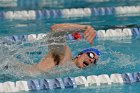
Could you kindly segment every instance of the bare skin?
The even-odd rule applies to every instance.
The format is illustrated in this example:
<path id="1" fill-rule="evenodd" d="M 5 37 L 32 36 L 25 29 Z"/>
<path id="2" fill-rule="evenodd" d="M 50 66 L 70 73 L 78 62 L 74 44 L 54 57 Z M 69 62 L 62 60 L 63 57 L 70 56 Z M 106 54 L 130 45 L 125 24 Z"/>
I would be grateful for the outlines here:
<path id="1" fill-rule="evenodd" d="M 67 61 L 72 60 L 72 54 L 70 49 L 67 45 L 63 45 L 62 47 L 61 45 L 61 48 L 56 46 L 56 48 L 50 51 L 49 52 L 39 63 L 34 65 L 33 68 L 35 68 L 41 71 L 46 72 L 52 68 L 54 68 L 56 65 L 56 61 L 54 60 L 54 56 L 52 56 L 56 54 L 56 56 L 58 55 L 60 60 L 59 65 L 64 65 Z M 51 30 L 55 32 L 56 31 L 58 31 L 58 29 L 76 28 L 85 29 L 86 27 L 86 30 L 84 32 L 84 36 L 89 43 L 92 44 L 93 44 L 93 41 L 96 35 L 96 31 L 91 26 L 87 25 L 71 24 L 55 24 L 57 25 L 53 25 L 51 28 Z M 86 53 L 83 53 L 83 54 L 79 56 L 73 60 L 73 65 L 74 63 L 77 67 L 82 68 L 87 66 L 83 63 L 86 62 L 86 64 L 91 65 L 89 64 L 93 64 L 93 62 L 96 58 L 97 60 L 98 58 L 99 57 L 95 54 L 96 55 L 95 58 L 95 59 L 93 59 L 89 58 Z"/>

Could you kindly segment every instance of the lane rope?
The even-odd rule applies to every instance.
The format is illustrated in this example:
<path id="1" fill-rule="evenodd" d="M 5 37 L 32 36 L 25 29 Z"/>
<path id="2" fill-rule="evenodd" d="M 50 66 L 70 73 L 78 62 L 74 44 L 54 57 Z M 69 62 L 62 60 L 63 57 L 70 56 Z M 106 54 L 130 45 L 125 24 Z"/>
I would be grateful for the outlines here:
<path id="1" fill-rule="evenodd" d="M 140 35 L 140 29 L 139 27 L 136 27 L 132 28 L 121 28 L 113 29 L 101 30 L 97 30 L 96 40 L 97 39 L 101 40 L 104 39 L 108 39 L 112 40 L 111 39 L 113 40 L 121 38 L 121 39 L 127 37 L 129 38 L 129 36 L 131 40 L 132 37 L 139 37 Z M 47 36 L 47 34 L 43 33 L 39 33 L 41 34 L 37 34 L 21 35 L 17 35 L 3 37 L 8 41 L 17 42 L 22 42 L 31 41 L 40 40 Z M 81 32 L 77 33 L 77 32 L 73 34 L 69 34 L 65 36 L 67 40 L 77 40 L 82 39 L 84 38 L 83 33 L 79 33 Z M 3 43 L 5 43 L 4 41 Z"/>
<path id="2" fill-rule="evenodd" d="M 122 74 L 116 73 L 110 75 L 110 76 L 106 74 L 98 75 L 99 76 L 95 75 L 86 76 L 70 77 L 61 78 L 49 79 L 37 79 L 25 81 L 19 81 L 13 82 L 9 81 L 2 83 L 0 83 L 0 92 L 12 92 L 27 91 L 31 91 L 46 90 L 59 89 L 72 88 L 81 87 L 85 87 L 100 86 L 106 84 L 106 85 L 117 84 L 129 84 L 137 82 L 140 82 L 140 72 L 136 72 L 132 73 L 126 73 Z"/>
<path id="3" fill-rule="evenodd" d="M 121 6 L 117 7 L 107 7 L 91 8 L 80 8 L 64 9 L 59 9 L 43 10 L 31 10 L 25 11 L 27 10 L 17 11 L 12 11 L 0 12 L 0 19 L 7 19 L 14 20 L 12 19 L 19 20 L 31 20 L 47 18 L 66 18 L 81 17 L 98 16 L 110 15 L 123 16 L 127 16 L 140 15 L 140 6 Z"/>

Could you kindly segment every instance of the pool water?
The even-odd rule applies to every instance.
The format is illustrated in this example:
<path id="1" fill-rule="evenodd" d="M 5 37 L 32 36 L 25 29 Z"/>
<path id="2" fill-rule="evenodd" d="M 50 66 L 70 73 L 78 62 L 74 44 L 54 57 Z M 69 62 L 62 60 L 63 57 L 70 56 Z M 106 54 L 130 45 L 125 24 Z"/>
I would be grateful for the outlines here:
<path id="1" fill-rule="evenodd" d="M 61 71 L 55 75 L 54 74 L 55 70 L 53 71 L 48 74 L 42 74 L 38 76 L 31 77 L 27 75 L 20 72 L 20 69 L 18 70 L 13 67 L 13 68 L 8 70 L 4 69 L 3 68 L 4 65 L 8 63 L 14 64 L 16 62 L 14 61 L 19 62 L 27 64 L 31 64 L 38 63 L 41 59 L 47 52 L 48 47 L 46 43 L 41 44 L 37 42 L 41 42 L 43 41 L 23 42 L 15 42 L 7 41 L 10 43 L 2 44 L 1 42 L 6 42 L 5 36 L 20 35 L 35 34 L 44 33 L 48 33 L 50 32 L 50 28 L 53 24 L 62 23 L 69 23 L 88 24 L 94 26 L 97 30 L 101 29 L 105 29 L 112 28 L 118 26 L 124 26 L 126 25 L 131 26 L 135 26 L 140 24 L 140 16 L 134 15 L 136 16 L 120 16 L 120 17 L 113 15 L 107 15 L 109 16 L 103 15 L 105 16 L 98 16 L 79 18 L 70 18 L 62 19 L 64 18 L 56 19 L 51 18 L 53 19 L 31 20 L 0 20 L 0 60 L 1 63 L 0 68 L 1 73 L 0 74 L 0 82 L 35 79 L 44 78 L 52 78 L 61 77 L 61 78 L 70 76 L 71 77 L 83 76 L 96 75 L 107 74 L 109 75 L 115 73 L 140 72 L 140 57 L 139 59 L 140 53 L 140 37 L 132 36 L 134 37 L 125 37 L 123 38 L 119 37 L 114 40 L 113 38 L 99 38 L 101 39 L 96 38 L 95 41 L 94 45 L 91 45 L 83 39 L 84 40 L 76 41 L 71 41 L 69 40 L 66 42 L 70 47 L 72 51 L 73 55 L 75 55 L 85 48 L 92 47 L 98 48 L 102 53 L 98 63 L 95 66 L 93 65 L 87 68 L 81 69 L 75 69 L 67 68 L 69 69 L 65 71 L 66 67 L 58 67 L 56 70 Z M 70 92 L 76 93 L 80 92 L 81 93 L 94 93 L 92 92 L 99 93 L 113 93 L 111 92 L 118 93 L 139 93 L 140 89 L 139 90 L 140 83 L 138 82 L 139 83 L 125 84 L 114 84 L 110 85 L 94 86 L 87 88 L 81 87 L 83 88 L 68 89 L 64 89 L 48 90 L 24 92 L 22 93 L 42 93 L 46 92 L 51 93 L 72 93 Z M 108 5 L 110 6 L 129 5 L 138 5 L 140 4 L 137 0 L 133 1 L 129 0 L 129 2 L 133 2 L 132 4 L 123 2 L 121 5 L 117 0 L 118 4 L 112 3 L 116 1 L 108 2 L 104 2 L 106 3 L 101 2 L 96 4 L 97 5 L 96 7 Z M 80 7 L 84 7 L 88 7 L 88 3 L 86 4 L 81 3 L 81 6 L 80 5 L 80 3 L 78 3 Z M 18 9 L 18 8 L 22 10 L 22 8 L 25 9 L 25 7 L 16 7 L 12 10 Z M 10 10 L 8 8 L 1 8 L 1 12 L 2 11 Z M 73 1 L 70 3 L 72 4 L 64 3 L 70 5 L 66 8 L 72 7 L 72 5 Z M 45 8 L 58 8 L 56 7 L 51 7 L 51 4 L 50 7 L 42 7 Z M 77 7 L 77 3 L 76 5 L 75 3 L 73 7 Z M 87 0 L 88 2 L 93 1 L 91 0 Z M 29 5 L 27 9 L 30 9 Z M 67 6 L 63 6 L 64 9 Z M 32 10 L 35 7 L 31 7 Z M 89 7 L 91 7 L 92 3 Z M 38 8 L 40 9 L 39 5 Z"/>

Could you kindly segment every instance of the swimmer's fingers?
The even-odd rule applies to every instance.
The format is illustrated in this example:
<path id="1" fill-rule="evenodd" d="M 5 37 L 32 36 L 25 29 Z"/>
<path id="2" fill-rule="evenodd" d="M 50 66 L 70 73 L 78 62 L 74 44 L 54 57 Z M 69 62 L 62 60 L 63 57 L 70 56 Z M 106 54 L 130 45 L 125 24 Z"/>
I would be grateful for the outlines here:
<path id="1" fill-rule="evenodd" d="M 84 32 L 85 36 L 88 36 L 92 34 L 95 34 L 96 32 L 94 28 L 90 26 L 86 26 L 86 31 Z"/>
<path id="2" fill-rule="evenodd" d="M 86 34 L 86 40 L 90 43 L 92 44 L 92 41 L 91 41 L 93 37 L 91 36 L 94 36 L 90 34 L 90 35 L 87 36 Z"/>
<path id="3" fill-rule="evenodd" d="M 93 41 L 96 35 L 96 31 L 94 30 L 95 29 L 90 26 L 87 26 L 87 28 L 85 32 L 84 33 L 86 39 L 89 43 L 93 44 Z"/>
<path id="4" fill-rule="evenodd" d="M 97 34 L 92 34 L 86 38 L 89 43 L 92 44 L 94 43 L 94 39 L 96 35 Z"/>
<path id="5" fill-rule="evenodd" d="M 92 30 L 90 26 L 86 26 L 86 29 L 84 33 L 86 39 L 90 34 L 91 32 L 90 31 Z"/>
<path id="6" fill-rule="evenodd" d="M 85 32 L 84 35 L 85 33 L 85 37 L 87 41 L 91 43 L 90 39 L 91 37 L 92 31 L 91 33 L 92 28 L 90 27 L 88 27 Z"/>
<path id="7" fill-rule="evenodd" d="M 91 34 L 91 35 L 87 37 L 87 41 L 91 44 L 95 43 L 94 42 L 94 39 L 96 35 L 97 34 Z"/>

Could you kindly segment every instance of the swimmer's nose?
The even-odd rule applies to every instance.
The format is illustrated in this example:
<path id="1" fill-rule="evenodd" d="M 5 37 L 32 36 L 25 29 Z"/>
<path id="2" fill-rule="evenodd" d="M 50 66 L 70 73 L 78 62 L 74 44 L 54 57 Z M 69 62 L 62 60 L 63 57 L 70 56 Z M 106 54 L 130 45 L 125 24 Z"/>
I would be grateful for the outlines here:
<path id="1" fill-rule="evenodd" d="M 90 63 L 94 63 L 93 62 L 90 58 L 89 61 Z"/>

